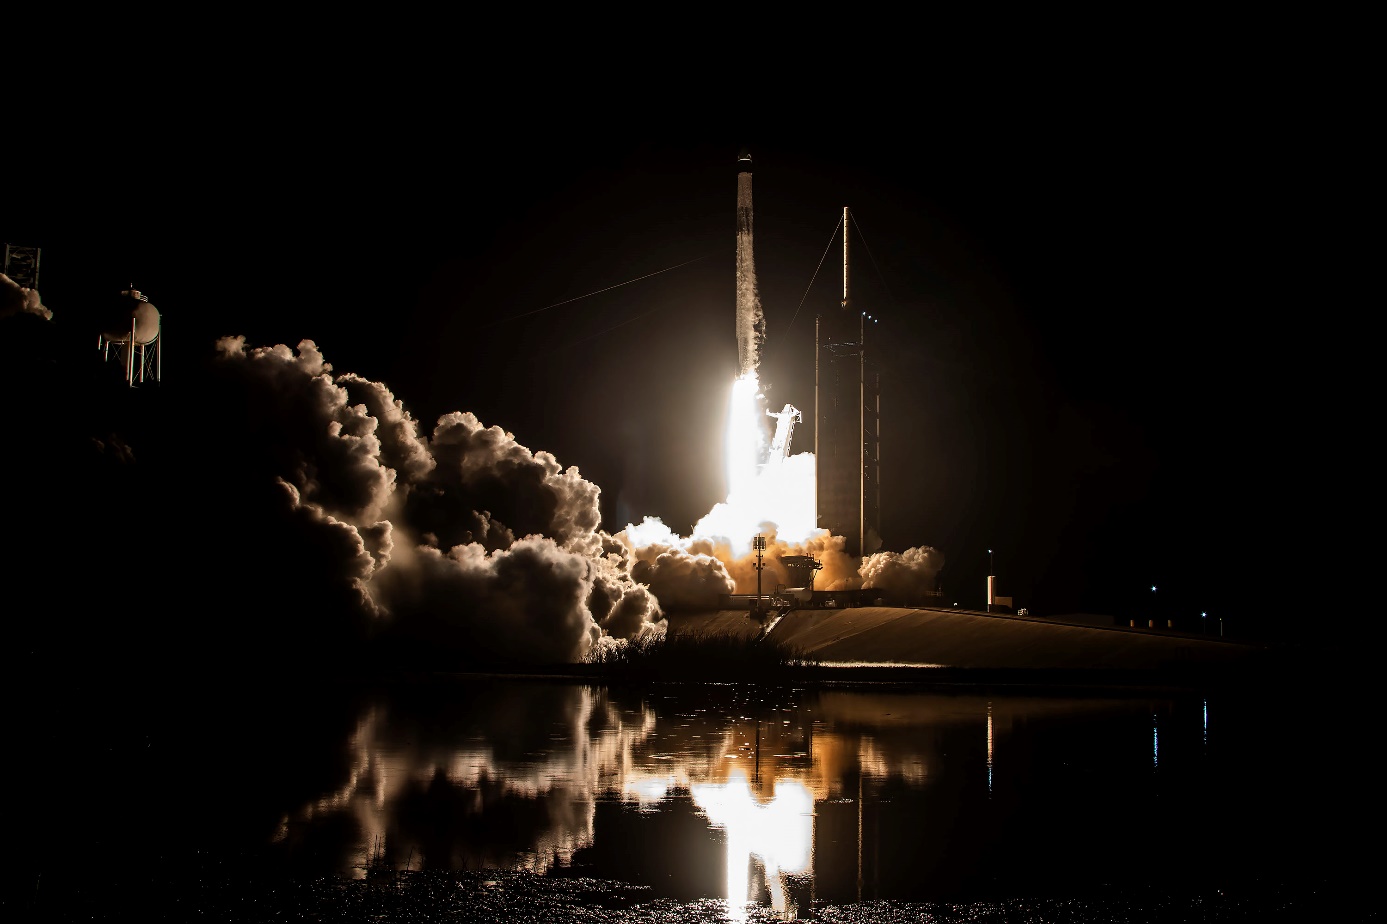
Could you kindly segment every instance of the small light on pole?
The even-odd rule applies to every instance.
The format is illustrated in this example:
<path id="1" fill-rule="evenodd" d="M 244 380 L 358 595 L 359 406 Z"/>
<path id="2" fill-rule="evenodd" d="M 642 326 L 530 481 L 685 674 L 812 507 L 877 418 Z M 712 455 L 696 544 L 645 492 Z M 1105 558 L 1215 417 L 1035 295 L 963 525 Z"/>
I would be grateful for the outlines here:
<path id="1" fill-rule="evenodd" d="M 1203 634 L 1207 634 L 1207 612 L 1201 612 L 1201 628 Z"/>

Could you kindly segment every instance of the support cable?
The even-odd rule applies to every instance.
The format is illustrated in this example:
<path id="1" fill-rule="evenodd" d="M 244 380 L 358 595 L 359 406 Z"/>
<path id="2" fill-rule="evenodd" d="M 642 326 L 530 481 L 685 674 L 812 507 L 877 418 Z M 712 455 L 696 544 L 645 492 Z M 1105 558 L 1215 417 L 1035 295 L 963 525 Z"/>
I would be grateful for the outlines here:
<path id="1" fill-rule="evenodd" d="M 627 285 L 684 267 L 707 258 L 706 254 L 697 258 L 638 277 L 546 306 L 506 317 L 480 326 L 478 330 L 486 329 L 507 322 L 526 317 Z"/>
<path id="2" fill-rule="evenodd" d="M 665 308 L 668 304 L 663 304 L 586 336 L 552 348 L 540 351 L 539 355 L 543 355 L 572 347 L 610 332 L 616 329 L 641 319 Z"/>
<path id="3" fill-rule="evenodd" d="M 864 246 L 867 251 L 880 280 L 895 308 L 899 311 L 900 307 L 891 290 L 871 249 L 862 230 L 855 214 L 851 216 L 853 225 L 857 228 L 860 237 Z"/>
<path id="4" fill-rule="evenodd" d="M 830 239 L 805 291 L 800 303 L 786 328 L 786 333 L 791 328 L 809 294 L 825 259 L 837 236 L 838 230 L 843 224 L 841 216 L 836 223 Z M 766 360 L 770 358 L 771 350 L 768 350 Z M 772 351 L 775 345 L 772 344 Z"/>

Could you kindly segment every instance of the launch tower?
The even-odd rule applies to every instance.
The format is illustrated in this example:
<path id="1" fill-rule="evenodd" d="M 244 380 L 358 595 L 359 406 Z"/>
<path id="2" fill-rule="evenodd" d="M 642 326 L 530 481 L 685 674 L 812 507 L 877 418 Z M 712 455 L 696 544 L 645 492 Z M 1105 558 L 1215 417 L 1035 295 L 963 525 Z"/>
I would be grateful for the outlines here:
<path id="1" fill-rule="evenodd" d="M 815 379 L 816 526 L 846 537 L 845 553 L 858 557 L 870 554 L 880 547 L 879 394 L 879 373 L 868 352 L 867 331 L 872 322 L 851 300 L 849 266 L 850 209 L 843 207 L 843 285 L 839 309 L 819 315 L 816 324 Z"/>

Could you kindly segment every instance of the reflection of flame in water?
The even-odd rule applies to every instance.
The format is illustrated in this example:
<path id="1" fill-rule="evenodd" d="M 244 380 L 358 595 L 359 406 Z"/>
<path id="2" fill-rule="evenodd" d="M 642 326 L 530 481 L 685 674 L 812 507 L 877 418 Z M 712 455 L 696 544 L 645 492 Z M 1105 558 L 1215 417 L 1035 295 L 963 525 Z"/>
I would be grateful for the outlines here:
<path id="1" fill-rule="evenodd" d="M 774 796 L 768 804 L 757 802 L 744 771 L 733 772 L 725 784 L 694 784 L 690 790 L 695 803 L 707 816 L 711 824 L 726 830 L 727 860 L 727 896 L 730 918 L 744 921 L 746 903 L 750 901 L 748 871 L 751 858 L 756 857 L 762 861 L 773 910 L 781 914 L 794 913 L 789 910 L 783 876 L 810 872 L 812 858 L 814 797 L 802 782 L 789 779 L 777 779 L 774 785 Z"/>
<path id="2" fill-rule="evenodd" d="M 527 870 L 543 874 L 595 842 L 598 799 L 618 799 L 637 812 L 660 811 L 669 800 L 689 800 L 707 819 L 709 841 L 725 838 L 726 869 L 706 870 L 718 878 L 701 880 L 705 895 L 725 895 L 733 918 L 745 919 L 748 900 L 768 900 L 778 916 L 792 917 L 816 896 L 816 863 L 834 871 L 856 867 L 867 883 L 876 860 L 861 850 L 875 829 L 870 810 L 885 783 L 894 779 L 913 789 L 925 788 L 949 765 L 932 730 L 955 728 L 975 742 L 977 726 L 986 720 L 989 784 L 995 747 L 1003 747 L 1015 716 L 1118 710 L 1110 701 L 1015 700 L 823 691 L 796 703 L 731 701 L 720 706 L 679 704 L 666 708 L 612 700 L 604 689 L 507 682 L 458 703 L 459 713 L 421 725 L 409 714 L 377 705 L 365 713 L 351 738 L 344 784 L 284 819 L 279 838 L 295 844 L 316 825 L 326 823 L 326 838 L 303 837 L 314 846 L 338 837 L 345 817 L 356 821 L 339 868 L 363 876 L 370 856 L 395 869 L 422 862 L 430 868 Z M 856 802 L 854 827 L 836 806 L 815 855 L 816 806 Z M 1157 754 L 1158 717 L 1142 707 L 1136 714 L 1153 722 L 1152 762 Z M 828 889 L 846 897 L 843 877 L 825 874 Z"/>
<path id="3" fill-rule="evenodd" d="M 893 776 L 898 777 L 914 787 L 925 784 L 928 774 L 928 770 L 923 756 L 917 753 L 909 754 L 894 753 L 889 754 L 881 750 L 872 736 L 862 735 L 857 743 L 859 768 L 862 774 L 871 777 L 885 779 Z"/>
<path id="4" fill-rule="evenodd" d="M 987 726 L 986 730 L 987 750 L 987 782 L 988 792 L 991 793 L 993 786 L 993 754 L 994 740 L 993 723 L 992 704 L 989 700 L 987 704 Z"/>

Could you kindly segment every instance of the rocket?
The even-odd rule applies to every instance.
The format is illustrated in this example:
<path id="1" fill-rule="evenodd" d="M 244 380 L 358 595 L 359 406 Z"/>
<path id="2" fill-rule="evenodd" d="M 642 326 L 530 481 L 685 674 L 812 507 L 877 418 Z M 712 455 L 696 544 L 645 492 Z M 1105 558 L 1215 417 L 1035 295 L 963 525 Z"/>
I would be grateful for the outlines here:
<path id="1" fill-rule="evenodd" d="M 738 373 L 740 377 L 756 371 L 765 339 L 765 319 L 758 296 L 753 249 L 752 164 L 750 153 L 742 148 L 737 161 L 736 305 L 736 328 L 738 347 Z"/>

